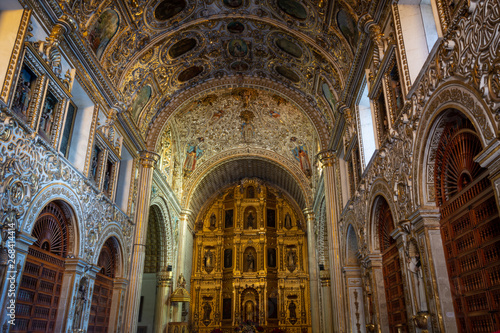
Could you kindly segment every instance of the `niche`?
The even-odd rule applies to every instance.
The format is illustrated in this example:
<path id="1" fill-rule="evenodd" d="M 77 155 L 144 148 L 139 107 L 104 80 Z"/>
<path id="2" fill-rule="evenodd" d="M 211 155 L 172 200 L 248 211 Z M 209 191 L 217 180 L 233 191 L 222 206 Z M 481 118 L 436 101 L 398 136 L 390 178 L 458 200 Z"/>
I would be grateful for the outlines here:
<path id="1" fill-rule="evenodd" d="M 244 218 L 244 229 L 257 229 L 257 214 L 255 208 L 250 206 L 245 209 Z"/>

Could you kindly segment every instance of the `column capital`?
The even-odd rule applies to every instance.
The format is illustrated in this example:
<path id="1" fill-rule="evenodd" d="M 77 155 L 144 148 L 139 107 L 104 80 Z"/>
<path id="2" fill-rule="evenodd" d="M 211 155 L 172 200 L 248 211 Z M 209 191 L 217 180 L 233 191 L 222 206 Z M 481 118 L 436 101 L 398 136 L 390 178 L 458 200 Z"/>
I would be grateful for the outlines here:
<path id="1" fill-rule="evenodd" d="M 311 208 L 305 208 L 304 210 L 303 208 L 303 213 L 305 214 L 308 219 L 313 219 L 315 218 L 315 214 L 313 209 Z"/>
<path id="2" fill-rule="evenodd" d="M 148 168 L 153 168 L 160 157 L 157 153 L 145 150 L 140 152 L 140 160 L 143 167 Z"/>
<path id="3" fill-rule="evenodd" d="M 331 166 L 333 166 L 337 159 L 337 151 L 333 150 L 324 150 L 320 152 L 317 155 L 324 167 Z"/>

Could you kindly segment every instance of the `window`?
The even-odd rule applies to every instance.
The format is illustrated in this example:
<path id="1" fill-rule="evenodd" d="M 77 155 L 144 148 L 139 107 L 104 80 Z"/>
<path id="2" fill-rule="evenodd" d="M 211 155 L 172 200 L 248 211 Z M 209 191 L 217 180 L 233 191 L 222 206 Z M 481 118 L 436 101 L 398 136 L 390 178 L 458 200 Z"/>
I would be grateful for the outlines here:
<path id="1" fill-rule="evenodd" d="M 372 157 L 376 149 L 373 115 L 368 94 L 368 88 L 366 83 L 360 97 L 358 104 L 358 124 L 359 130 L 361 134 L 360 141 L 360 145 L 362 148 L 363 156 L 362 154 L 363 165 L 365 168 L 368 163 Z"/>
<path id="2" fill-rule="evenodd" d="M 76 111 L 76 106 L 70 101 L 66 115 L 66 118 L 60 144 L 60 151 L 67 159 L 69 155 L 69 150 L 70 146 L 74 123 Z"/>

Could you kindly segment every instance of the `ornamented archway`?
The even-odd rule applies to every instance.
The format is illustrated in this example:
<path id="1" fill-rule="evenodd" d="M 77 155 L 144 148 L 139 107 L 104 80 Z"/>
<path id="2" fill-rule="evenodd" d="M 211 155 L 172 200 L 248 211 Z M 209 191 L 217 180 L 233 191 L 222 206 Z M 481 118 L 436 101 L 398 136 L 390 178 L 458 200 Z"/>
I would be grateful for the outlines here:
<path id="1" fill-rule="evenodd" d="M 435 161 L 434 182 L 436 203 L 440 210 L 441 218 L 441 233 L 448 271 L 457 325 L 460 332 L 473 332 L 478 330 L 492 332 L 500 329 L 499 303 L 495 301 L 500 295 L 499 261 L 500 255 L 500 221 L 498 208 L 487 170 L 482 168 L 473 160 L 482 150 L 482 145 L 473 125 L 467 118 L 456 112 L 449 112 L 449 117 L 444 119 L 444 129 L 439 139 Z"/>

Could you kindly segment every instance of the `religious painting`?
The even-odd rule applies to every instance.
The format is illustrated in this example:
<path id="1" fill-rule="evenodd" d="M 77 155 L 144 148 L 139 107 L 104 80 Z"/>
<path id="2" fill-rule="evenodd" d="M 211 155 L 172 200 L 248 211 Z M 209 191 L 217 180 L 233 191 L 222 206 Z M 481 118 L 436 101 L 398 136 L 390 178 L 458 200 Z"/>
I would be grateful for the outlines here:
<path id="1" fill-rule="evenodd" d="M 119 17 L 116 11 L 109 9 L 101 14 L 98 19 L 94 21 L 92 25 L 89 28 L 88 39 L 91 47 L 94 52 L 98 58 L 100 58 L 108 44 L 113 37 L 116 33 L 119 27 Z"/>
<path id="2" fill-rule="evenodd" d="M 204 259 L 204 267 L 206 272 L 209 273 L 214 269 L 214 263 L 215 257 L 213 252 L 209 249 L 205 252 Z"/>
<path id="3" fill-rule="evenodd" d="M 239 34 L 243 32 L 245 30 L 245 26 L 240 22 L 236 21 L 231 21 L 227 26 L 227 30 L 231 33 Z"/>
<path id="4" fill-rule="evenodd" d="M 323 95 L 329 104 L 333 112 L 335 110 L 337 102 L 334 95 L 333 94 L 330 89 L 329 85 L 326 83 L 322 83 L 322 89 Z"/>
<path id="5" fill-rule="evenodd" d="M 232 228 L 233 226 L 233 210 L 231 209 L 225 211 L 225 228 Z"/>
<path id="6" fill-rule="evenodd" d="M 301 4 L 298 2 L 294 0 L 278 0 L 277 3 L 279 8 L 289 15 L 299 20 L 305 20 L 307 17 L 307 11 L 305 7 Z"/>
<path id="7" fill-rule="evenodd" d="M 152 90 L 151 86 L 147 85 L 146 85 L 141 88 L 141 89 L 134 100 L 131 106 L 131 112 L 133 119 L 137 120 L 141 112 L 150 100 L 152 94 Z"/>
<path id="8" fill-rule="evenodd" d="M 234 8 L 236 8 L 242 5 L 243 1 L 244 0 L 223 0 L 223 3 L 227 6 Z"/>
<path id="9" fill-rule="evenodd" d="M 25 116 L 28 110 L 29 105 L 37 76 L 24 64 L 20 73 L 16 88 L 16 90 L 12 104 L 12 110 L 16 112 Z"/>
<path id="10" fill-rule="evenodd" d="M 269 297 L 268 300 L 268 318 L 273 319 L 277 319 L 278 317 L 278 301 L 276 297 Z"/>
<path id="11" fill-rule="evenodd" d="M 269 115 L 274 118 L 278 118 L 280 117 L 280 113 L 276 110 L 274 109 L 270 109 L 269 111 Z"/>
<path id="12" fill-rule="evenodd" d="M 50 140 L 52 131 L 54 124 L 56 108 L 58 101 L 50 91 L 48 91 L 45 100 L 40 119 L 39 128 L 39 132 L 46 140 Z"/>
<path id="13" fill-rule="evenodd" d="M 169 19 L 173 17 L 182 11 L 186 6 L 186 0 L 165 0 L 160 2 L 154 11 L 154 15 L 156 19 L 160 21 L 164 21 Z"/>
<path id="14" fill-rule="evenodd" d="M 225 320 L 231 320 L 232 318 L 232 299 L 230 298 L 223 298 L 223 307 L 222 305 L 223 310 L 222 319 Z"/>
<path id="15" fill-rule="evenodd" d="M 280 38 L 276 40 L 276 45 L 283 51 L 291 55 L 296 58 L 301 58 L 303 54 L 302 50 L 299 46 L 292 42 L 284 38 Z"/>
<path id="16" fill-rule="evenodd" d="M 235 61 L 237 62 L 233 62 L 230 66 L 231 69 L 238 72 L 242 72 L 247 71 L 249 70 L 249 66 L 246 62 L 240 61 Z"/>
<path id="17" fill-rule="evenodd" d="M 200 158 L 203 154 L 203 150 L 199 148 L 197 144 L 196 143 L 194 144 L 190 143 L 187 148 L 186 151 L 186 156 L 183 168 L 184 174 L 186 176 L 187 176 L 193 172 L 196 166 L 196 162 L 198 158 Z M 200 138 L 199 141 L 201 141 Z"/>
<path id="18" fill-rule="evenodd" d="M 269 248 L 267 251 L 267 261 L 268 267 L 275 268 L 276 266 L 276 249 L 272 248 Z"/>
<path id="19" fill-rule="evenodd" d="M 232 260 L 233 262 L 232 255 L 232 249 L 225 249 L 224 252 L 224 268 L 231 268 L 232 266 Z"/>
<path id="20" fill-rule="evenodd" d="M 275 228 L 276 226 L 276 211 L 273 209 L 267 209 L 266 213 L 267 223 L 267 227 Z"/>
<path id="21" fill-rule="evenodd" d="M 184 38 L 172 45 L 168 51 L 168 54 L 170 58 L 175 59 L 183 55 L 193 49 L 197 44 L 197 40 L 194 38 Z"/>
<path id="22" fill-rule="evenodd" d="M 286 262 L 285 264 L 287 268 L 290 272 L 293 272 L 297 267 L 297 256 L 296 251 L 292 248 L 291 250 L 290 248 L 286 254 L 285 261 Z"/>
<path id="23" fill-rule="evenodd" d="M 256 259 L 257 257 L 255 249 L 252 247 L 248 247 L 244 252 L 243 261 L 244 259 L 244 272 L 256 272 L 257 268 L 257 264 Z"/>
<path id="24" fill-rule="evenodd" d="M 59 150 L 66 158 L 68 158 L 71 139 L 74 121 L 76 114 L 76 106 L 70 101 L 66 114 L 66 118 L 63 133 L 61 138 L 61 142 Z"/>
<path id="25" fill-rule="evenodd" d="M 240 39 L 232 39 L 228 44 L 228 50 L 231 56 L 236 57 L 245 57 L 248 53 L 248 46 L 246 42 Z"/>
<path id="26" fill-rule="evenodd" d="M 281 75 L 293 82 L 296 83 L 300 82 L 300 78 L 299 77 L 295 72 L 288 68 L 283 66 L 276 66 L 276 71 Z"/>
<path id="27" fill-rule="evenodd" d="M 352 17 L 348 12 L 341 8 L 337 14 L 337 23 L 339 28 L 353 50 L 354 52 L 357 45 L 358 36 L 358 32 L 357 28 L 356 23 Z"/>
<path id="28" fill-rule="evenodd" d="M 111 193 L 110 191 L 111 189 L 112 174 L 114 165 L 109 159 L 106 164 L 106 167 L 104 175 L 103 186 L 103 191 L 106 196 L 110 197 Z"/>
<path id="29" fill-rule="evenodd" d="M 312 170 L 308 155 L 308 153 L 304 145 L 299 145 L 292 150 L 294 156 L 299 162 L 301 168 L 304 173 L 309 178 L 312 174 Z"/>
<path id="30" fill-rule="evenodd" d="M 294 301 L 293 300 L 289 303 L 288 307 L 289 315 L 289 320 L 292 325 L 294 325 L 297 321 L 296 307 L 297 307 Z"/>
<path id="31" fill-rule="evenodd" d="M 401 86 L 399 73 L 397 63 L 395 63 L 389 73 L 388 78 L 391 95 L 392 103 L 393 108 L 397 111 L 400 111 L 404 105 L 403 94 Z M 396 111 L 394 115 L 396 117 Z"/>
<path id="32" fill-rule="evenodd" d="M 190 67 L 181 72 L 178 77 L 178 81 L 182 83 L 188 81 L 197 76 L 203 72 L 203 66 L 194 66 Z"/>
<path id="33" fill-rule="evenodd" d="M 98 177 L 99 161 L 99 157 L 101 153 L 101 149 L 96 145 L 94 145 L 91 161 L 90 168 L 90 179 L 97 183 Z"/>

